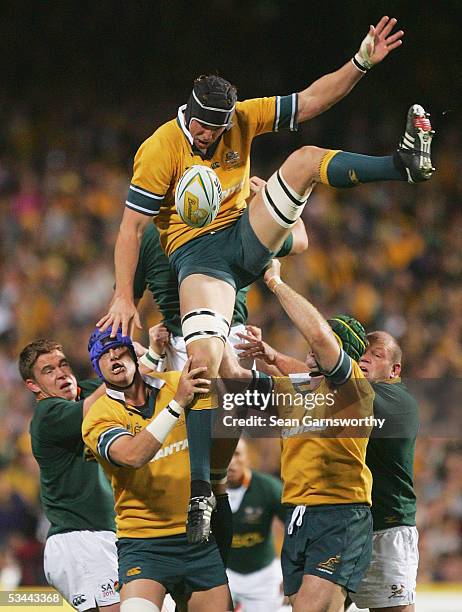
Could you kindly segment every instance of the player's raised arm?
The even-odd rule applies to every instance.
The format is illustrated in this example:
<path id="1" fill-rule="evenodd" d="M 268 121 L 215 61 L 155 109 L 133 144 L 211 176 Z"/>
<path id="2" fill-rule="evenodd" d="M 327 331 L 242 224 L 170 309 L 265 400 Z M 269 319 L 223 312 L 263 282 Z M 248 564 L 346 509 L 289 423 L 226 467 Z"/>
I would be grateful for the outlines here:
<path id="1" fill-rule="evenodd" d="M 128 335 L 130 331 L 130 325 L 133 320 L 137 327 L 142 328 L 134 300 L 133 293 L 133 281 L 138 260 L 140 243 L 143 230 L 150 221 L 150 217 L 139 213 L 129 208 L 125 208 L 116 243 L 114 255 L 116 286 L 114 295 L 108 313 L 99 320 L 97 325 L 104 332 L 110 325 L 115 331 L 122 325 L 122 335 Z"/>
<path id="2" fill-rule="evenodd" d="M 338 363 L 341 350 L 328 322 L 311 303 L 282 281 L 280 275 L 280 264 L 278 260 L 273 260 L 271 267 L 266 272 L 264 278 L 267 285 L 276 296 L 287 314 L 308 343 L 317 363 L 323 371 L 329 372 L 333 370 Z"/>
<path id="3" fill-rule="evenodd" d="M 401 30 L 391 33 L 397 22 L 395 18 L 384 16 L 375 27 L 371 25 L 368 33 L 362 42 L 358 51 L 354 57 L 338 70 L 323 76 L 298 94 L 298 121 L 302 122 L 310 119 L 322 113 L 348 94 L 370 68 L 379 63 L 393 50 L 401 45 L 404 32 Z"/>

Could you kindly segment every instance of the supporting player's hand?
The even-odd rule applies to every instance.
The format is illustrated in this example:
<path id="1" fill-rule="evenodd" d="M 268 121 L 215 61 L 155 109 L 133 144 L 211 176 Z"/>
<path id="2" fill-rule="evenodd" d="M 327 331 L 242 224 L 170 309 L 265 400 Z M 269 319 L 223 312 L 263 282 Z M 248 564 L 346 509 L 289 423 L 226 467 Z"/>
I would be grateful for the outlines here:
<path id="1" fill-rule="evenodd" d="M 380 20 L 375 27 L 371 25 L 368 33 L 362 42 L 356 57 L 360 64 L 369 69 L 376 64 L 380 63 L 390 52 L 401 45 L 404 32 L 400 30 L 392 34 L 391 33 L 397 22 L 396 18 L 390 18 L 384 15 Z"/>
<path id="2" fill-rule="evenodd" d="M 235 349 L 240 350 L 239 359 L 251 358 L 252 359 L 259 359 L 270 365 L 274 364 L 276 359 L 276 351 L 268 344 L 262 341 L 261 336 L 259 339 L 251 333 L 237 333 L 236 335 L 244 341 L 242 343 L 235 345 Z"/>
<path id="3" fill-rule="evenodd" d="M 251 193 L 251 194 L 255 195 L 256 194 L 263 189 L 266 184 L 266 181 L 257 176 L 252 176 L 249 181 L 249 185 Z"/>
<path id="4" fill-rule="evenodd" d="M 246 327 L 246 332 L 251 335 L 257 340 L 262 340 L 262 331 L 260 327 L 254 325 L 248 324 L 244 327 Z"/>
<path id="5" fill-rule="evenodd" d="M 112 325 L 112 330 L 111 337 L 115 337 L 117 331 L 120 325 L 122 327 L 122 335 L 129 335 L 131 332 L 131 326 L 133 322 L 138 329 L 142 329 L 138 312 L 134 303 L 130 300 L 123 296 L 114 297 L 108 312 L 96 324 L 102 332 Z"/>
<path id="6" fill-rule="evenodd" d="M 252 176 L 249 180 L 250 194 L 246 201 L 248 206 L 258 192 L 259 193 L 266 185 L 266 181 L 257 176 Z"/>
<path id="7" fill-rule="evenodd" d="M 174 399 L 184 408 L 190 404 L 194 398 L 194 394 L 209 393 L 211 381 L 203 378 L 198 378 L 198 376 L 208 370 L 206 366 L 191 369 L 192 358 L 189 357 L 183 369 Z"/>
<path id="8" fill-rule="evenodd" d="M 149 335 L 150 347 L 154 353 L 160 356 L 165 355 L 165 350 L 170 340 L 170 333 L 166 326 L 162 323 L 158 323 L 160 324 L 155 325 L 149 329 Z"/>
<path id="9" fill-rule="evenodd" d="M 263 279 L 268 286 L 273 279 L 281 279 L 280 275 L 281 265 L 280 261 L 277 259 L 272 259 L 271 263 L 265 271 Z"/>

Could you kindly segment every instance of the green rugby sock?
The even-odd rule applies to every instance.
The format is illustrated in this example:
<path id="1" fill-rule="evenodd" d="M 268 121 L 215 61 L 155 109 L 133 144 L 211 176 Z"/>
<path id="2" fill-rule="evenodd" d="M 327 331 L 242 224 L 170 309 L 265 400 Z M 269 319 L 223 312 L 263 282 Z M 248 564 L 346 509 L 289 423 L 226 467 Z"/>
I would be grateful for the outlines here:
<path id="1" fill-rule="evenodd" d="M 211 530 L 215 538 L 223 563 L 226 568 L 229 551 L 231 547 L 233 535 L 233 517 L 227 493 L 217 495 L 216 498 L 217 503 L 216 510 L 212 513 L 211 524 Z"/>
<path id="2" fill-rule="evenodd" d="M 345 188 L 354 187 L 360 184 L 381 181 L 408 181 L 403 168 L 401 168 L 394 156 L 375 157 L 340 151 L 329 151 L 324 157 L 321 163 L 320 172 L 321 182 L 336 188 Z"/>
<path id="3" fill-rule="evenodd" d="M 186 422 L 190 461 L 191 479 L 191 497 L 195 497 L 204 495 L 208 496 L 211 494 L 210 475 L 210 455 L 212 439 L 212 434 L 213 410 L 209 409 L 199 410 L 190 410 L 186 411 Z"/>

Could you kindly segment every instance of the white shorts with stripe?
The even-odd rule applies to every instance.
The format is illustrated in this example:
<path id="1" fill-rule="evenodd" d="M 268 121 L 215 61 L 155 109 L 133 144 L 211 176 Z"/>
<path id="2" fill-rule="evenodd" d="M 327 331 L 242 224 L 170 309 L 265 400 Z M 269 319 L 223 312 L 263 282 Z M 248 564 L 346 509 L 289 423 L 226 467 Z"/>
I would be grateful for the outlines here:
<path id="1" fill-rule="evenodd" d="M 116 588 L 118 580 L 118 565 L 115 533 L 108 531 L 74 531 L 65 533 L 53 535 L 47 539 L 44 552 L 44 570 L 47 581 L 52 586 L 76 609 L 82 612 L 97 607 L 102 608 L 119 602 L 120 598 Z"/>
<path id="2" fill-rule="evenodd" d="M 167 371 L 172 370 L 181 371 L 186 363 L 187 357 L 186 345 L 182 336 L 172 336 L 170 342 L 166 348 L 166 356 L 164 364 Z M 228 339 L 232 346 L 244 342 L 235 334 L 240 333 L 245 333 L 245 327 L 242 323 L 231 327 Z"/>
<path id="3" fill-rule="evenodd" d="M 349 594 L 350 598 L 359 609 L 380 608 L 409 605 L 415 602 L 416 582 L 419 556 L 418 551 L 418 533 L 416 527 L 406 526 L 399 526 L 373 532 L 373 549 L 371 562 L 367 571 L 356 592 Z"/>

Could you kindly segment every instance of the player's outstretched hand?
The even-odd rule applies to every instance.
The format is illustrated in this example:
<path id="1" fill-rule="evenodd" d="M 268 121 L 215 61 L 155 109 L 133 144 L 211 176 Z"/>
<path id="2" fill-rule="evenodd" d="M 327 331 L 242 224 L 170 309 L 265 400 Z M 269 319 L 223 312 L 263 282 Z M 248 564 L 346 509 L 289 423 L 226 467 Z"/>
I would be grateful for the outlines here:
<path id="1" fill-rule="evenodd" d="M 128 299 L 122 296 L 114 297 L 107 314 L 102 317 L 96 324 L 100 329 L 101 331 L 105 331 L 109 326 L 112 326 L 112 330 L 111 337 L 115 337 L 117 331 L 120 325 L 122 328 L 122 335 L 131 335 L 133 326 L 133 323 L 138 329 L 142 329 L 138 312 L 134 303 Z"/>
<path id="2" fill-rule="evenodd" d="M 251 335 L 257 340 L 262 340 L 262 331 L 260 327 L 250 324 L 248 324 L 244 327 L 246 327 L 246 332 Z"/>
<path id="3" fill-rule="evenodd" d="M 402 44 L 403 30 L 391 33 L 397 22 L 397 18 L 390 18 L 384 15 L 380 20 L 375 27 L 371 25 L 368 33 L 362 42 L 356 57 L 360 64 L 369 69 L 376 64 L 380 63 L 390 52 Z"/>
<path id="4" fill-rule="evenodd" d="M 239 359 L 243 359 L 248 358 L 264 360 L 267 364 L 274 364 L 276 357 L 276 351 L 269 345 L 256 337 L 250 333 L 237 333 L 236 335 L 244 341 L 242 343 L 235 345 L 235 349 L 239 350 Z"/>
<path id="5" fill-rule="evenodd" d="M 170 333 L 166 326 L 162 323 L 158 323 L 160 324 L 155 325 L 149 329 L 149 335 L 150 347 L 154 353 L 160 356 L 165 355 L 165 350 L 170 340 Z"/>
<path id="6" fill-rule="evenodd" d="M 205 393 L 209 393 L 211 380 L 197 377 L 208 369 L 206 366 L 191 369 L 192 358 L 190 356 L 185 364 L 182 372 L 174 399 L 185 409 L 192 401 L 195 394 Z"/>

